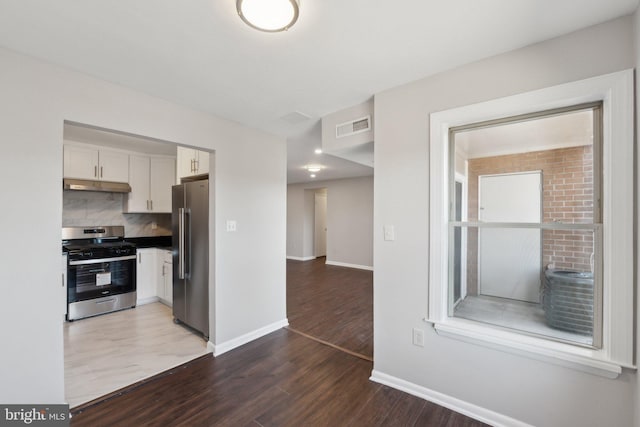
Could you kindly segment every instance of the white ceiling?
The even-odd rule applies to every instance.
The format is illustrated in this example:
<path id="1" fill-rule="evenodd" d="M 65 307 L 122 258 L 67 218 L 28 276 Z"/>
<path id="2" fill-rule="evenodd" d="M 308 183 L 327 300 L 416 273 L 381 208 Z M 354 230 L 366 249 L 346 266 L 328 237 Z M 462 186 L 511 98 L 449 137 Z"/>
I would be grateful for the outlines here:
<path id="1" fill-rule="evenodd" d="M 505 124 L 459 132 L 455 134 L 456 151 L 467 159 L 522 153 L 588 145 L 593 144 L 593 110 L 583 110 L 575 112 L 531 120 Z"/>
<path id="2" fill-rule="evenodd" d="M 303 141 L 323 115 L 366 101 L 380 91 L 473 61 L 550 38 L 633 12 L 639 0 L 451 0 L 447 1 L 425 0 L 372 1 L 368 0 L 302 0 L 300 18 L 293 28 L 283 33 L 270 34 L 256 31 L 245 25 L 235 13 L 235 0 L 136 0 L 122 1 L 88 0 L 0 0 L 0 45 L 188 106 L 224 117 L 258 129 Z M 294 112 L 306 114 L 310 119 L 296 124 L 280 119 Z M 289 142 L 290 159 L 294 159 L 299 146 Z"/>

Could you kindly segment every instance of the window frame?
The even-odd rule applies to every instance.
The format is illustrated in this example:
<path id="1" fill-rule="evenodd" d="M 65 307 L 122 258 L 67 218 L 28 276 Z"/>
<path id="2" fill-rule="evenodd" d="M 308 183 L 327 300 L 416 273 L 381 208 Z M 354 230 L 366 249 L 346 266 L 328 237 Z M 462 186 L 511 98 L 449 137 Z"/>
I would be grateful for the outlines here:
<path id="1" fill-rule="evenodd" d="M 427 321 L 432 323 L 438 334 L 538 359 L 611 378 L 617 377 L 625 367 L 635 369 L 634 354 L 634 248 L 633 244 L 634 216 L 634 126 L 633 69 L 614 73 L 430 114 L 430 153 L 429 296 Z M 602 348 L 584 348 L 572 344 L 555 341 L 477 322 L 448 316 L 448 263 L 449 243 L 450 129 L 466 125 L 585 104 L 602 101 L 602 190 L 602 294 Z"/>

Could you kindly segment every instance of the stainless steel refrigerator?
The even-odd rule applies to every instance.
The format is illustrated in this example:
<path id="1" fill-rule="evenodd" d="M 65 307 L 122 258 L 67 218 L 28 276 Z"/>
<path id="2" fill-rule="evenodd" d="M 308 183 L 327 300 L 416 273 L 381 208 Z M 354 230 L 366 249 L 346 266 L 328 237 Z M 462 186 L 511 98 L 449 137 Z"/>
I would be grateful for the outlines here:
<path id="1" fill-rule="evenodd" d="M 209 272 L 209 180 L 199 180 L 172 186 L 173 284 L 173 312 L 174 320 L 183 323 L 201 333 L 207 340 L 209 336 L 209 313 L 208 294 Z"/>

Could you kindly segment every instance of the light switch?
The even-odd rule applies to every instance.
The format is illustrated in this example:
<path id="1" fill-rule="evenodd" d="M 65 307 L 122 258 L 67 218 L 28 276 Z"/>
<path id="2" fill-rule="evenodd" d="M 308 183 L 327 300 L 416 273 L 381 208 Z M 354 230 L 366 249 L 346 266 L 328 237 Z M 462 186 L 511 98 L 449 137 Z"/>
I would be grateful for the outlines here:
<path id="1" fill-rule="evenodd" d="M 237 222 L 234 220 L 227 220 L 226 223 L 226 230 L 229 232 L 235 232 L 237 229 Z"/>
<path id="2" fill-rule="evenodd" d="M 395 229 L 393 225 L 386 225 L 382 228 L 384 228 L 384 240 L 387 241 L 394 241 L 395 239 Z"/>

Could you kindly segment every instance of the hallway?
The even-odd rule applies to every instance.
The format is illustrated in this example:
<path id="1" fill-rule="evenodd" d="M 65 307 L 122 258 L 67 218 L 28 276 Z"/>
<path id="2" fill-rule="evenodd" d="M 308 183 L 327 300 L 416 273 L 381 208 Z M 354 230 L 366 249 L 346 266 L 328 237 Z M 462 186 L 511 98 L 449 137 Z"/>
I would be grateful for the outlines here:
<path id="1" fill-rule="evenodd" d="M 326 257 L 322 257 L 309 261 L 297 261 L 287 260 L 287 315 L 291 329 L 332 344 L 340 348 L 357 354 L 369 360 L 373 358 L 373 272 L 364 270 L 326 265 Z"/>

